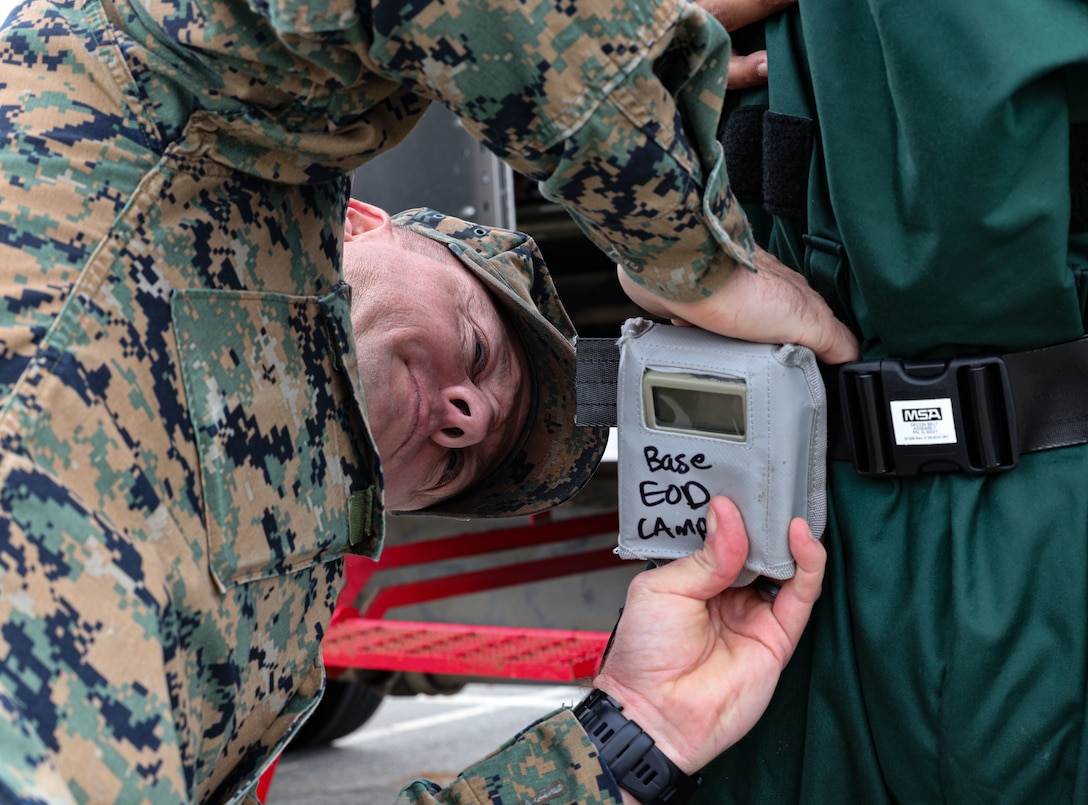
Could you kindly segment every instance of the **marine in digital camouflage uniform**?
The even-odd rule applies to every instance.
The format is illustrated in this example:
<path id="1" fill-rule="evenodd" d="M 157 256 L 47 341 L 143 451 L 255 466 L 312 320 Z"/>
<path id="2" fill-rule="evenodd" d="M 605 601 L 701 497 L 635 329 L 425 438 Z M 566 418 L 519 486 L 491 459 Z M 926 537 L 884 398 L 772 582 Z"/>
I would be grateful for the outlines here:
<path id="1" fill-rule="evenodd" d="M 751 259 L 748 229 L 725 181 L 716 134 L 729 52 L 728 37 L 684 2 L 480 2 L 475 4 L 283 0 L 271 3 L 98 0 L 30 0 L 0 30 L 0 677 L 0 800 L 55 802 L 228 802 L 241 800 L 317 698 L 322 679 L 319 646 L 348 550 L 377 557 L 383 536 L 380 469 L 366 426 L 339 258 L 351 170 L 401 140 L 432 99 L 448 104 L 488 145 L 569 209 L 594 240 L 659 293 L 678 299 L 698 299 Z M 560 786 L 559 801 L 616 803 L 619 794 L 569 710 L 548 717 L 465 775 L 445 800 L 470 787 L 485 801 L 523 801 Z M 428 800 L 435 787 L 422 783 L 405 791 L 403 801 Z M 492 514 L 514 513 L 515 505 L 494 500 Z"/>

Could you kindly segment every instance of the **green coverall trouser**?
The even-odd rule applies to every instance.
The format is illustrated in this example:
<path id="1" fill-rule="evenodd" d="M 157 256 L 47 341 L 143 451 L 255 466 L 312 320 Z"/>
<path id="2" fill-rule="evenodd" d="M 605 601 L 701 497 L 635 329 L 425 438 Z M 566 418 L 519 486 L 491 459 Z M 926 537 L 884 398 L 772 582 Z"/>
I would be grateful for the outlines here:
<path id="1" fill-rule="evenodd" d="M 1084 333 L 1088 236 L 1071 214 L 1070 166 L 1084 163 L 1070 139 L 1084 138 L 1088 116 L 1088 5 L 1082 2 L 1002 3 L 976 1 L 896 3 L 828 0 L 810 3 L 768 22 L 765 32 L 771 73 L 768 91 L 740 103 L 767 102 L 773 117 L 764 134 L 789 129 L 793 143 L 763 139 L 763 189 L 772 197 L 746 205 L 764 225 L 759 240 L 804 273 L 861 336 L 863 357 L 936 358 L 1015 351 L 1071 340 Z M 1088 446 L 1025 454 L 1016 470 L 998 475 L 931 474 L 899 480 L 861 479 L 847 463 L 833 462 L 829 474 L 828 573 L 814 617 L 766 715 L 748 737 L 710 766 L 697 803 L 1088 802 L 1088 698 Z M 800 179 L 801 215 L 775 204 L 777 183 L 796 191 L 772 166 L 791 163 L 772 151 L 806 143 L 793 124 L 811 118 L 812 154 Z"/>

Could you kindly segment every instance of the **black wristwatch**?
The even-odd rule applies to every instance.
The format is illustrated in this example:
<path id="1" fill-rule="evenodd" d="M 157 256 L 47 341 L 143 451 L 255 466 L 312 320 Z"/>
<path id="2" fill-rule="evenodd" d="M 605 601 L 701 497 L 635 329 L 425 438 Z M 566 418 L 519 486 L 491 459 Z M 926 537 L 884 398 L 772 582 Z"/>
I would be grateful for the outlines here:
<path id="1" fill-rule="evenodd" d="M 671 761 L 642 730 L 639 725 L 622 715 L 622 706 L 602 691 L 595 689 L 572 710 L 598 750 L 601 761 L 611 772 L 617 783 L 644 805 L 685 805 L 703 782 L 700 775 L 688 776 Z"/>

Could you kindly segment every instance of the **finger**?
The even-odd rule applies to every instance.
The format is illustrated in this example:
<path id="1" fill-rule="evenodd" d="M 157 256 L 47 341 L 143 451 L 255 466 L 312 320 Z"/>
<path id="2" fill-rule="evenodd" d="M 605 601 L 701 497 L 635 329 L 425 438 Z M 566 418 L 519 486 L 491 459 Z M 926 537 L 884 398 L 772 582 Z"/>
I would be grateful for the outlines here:
<path id="1" fill-rule="evenodd" d="M 772 253 L 757 246 L 755 257 L 758 274 L 764 282 L 762 292 L 770 299 L 778 298 L 796 314 L 782 318 L 779 324 L 792 329 L 782 334 L 781 341 L 801 344 L 810 348 L 822 363 L 837 364 L 857 359 L 859 353 L 856 338 L 846 325 L 834 316 L 825 299 L 812 289 L 805 278 L 798 272 L 781 263 Z M 757 278 L 741 278 L 751 281 Z"/>
<path id="2" fill-rule="evenodd" d="M 727 30 L 732 31 L 764 18 L 791 5 L 795 4 L 796 0 L 699 0 L 699 4 L 716 18 Z"/>
<path id="3" fill-rule="evenodd" d="M 821 362 L 835 364 L 857 359 L 858 353 L 857 341 L 849 329 L 835 317 L 826 301 L 810 287 L 799 273 L 783 265 L 769 252 L 757 250 L 756 256 L 759 270 L 755 272 L 738 270 L 708 298 L 688 305 L 675 304 L 677 315 L 685 316 L 699 326 L 744 340 L 766 343 L 795 343 L 810 347 Z"/>
<path id="4" fill-rule="evenodd" d="M 651 582 L 655 591 L 676 594 L 697 600 L 709 600 L 730 586 L 736 580 L 748 555 L 748 539 L 739 510 L 730 499 L 718 496 L 712 499 L 707 514 L 707 537 L 702 548 L 655 571 Z"/>
<path id="5" fill-rule="evenodd" d="M 835 318 L 828 320 L 822 330 L 805 339 L 809 343 L 803 344 L 810 348 L 821 363 L 832 365 L 858 360 L 859 350 L 857 339 L 847 326 Z"/>
<path id="6" fill-rule="evenodd" d="M 755 271 L 738 268 L 709 296 L 697 302 L 681 303 L 657 297 L 630 277 L 621 266 L 617 266 L 619 282 L 630 299 L 651 314 L 664 318 L 679 318 L 695 326 L 728 336 L 758 343 L 796 343 L 811 348 L 820 362 L 834 364 L 856 360 L 859 354 L 857 340 L 849 329 L 835 317 L 825 300 L 811 288 L 800 274 L 785 266 L 766 250 L 757 249 L 755 256 L 759 269 Z"/>
<path id="7" fill-rule="evenodd" d="M 812 537 L 812 533 L 804 518 L 795 518 L 790 522 L 789 535 L 790 548 L 796 564 L 795 575 L 782 586 L 774 602 L 773 609 L 775 617 L 791 642 L 791 649 L 796 646 L 809 619 L 813 607 L 821 592 L 826 560 L 826 552 L 821 542 Z"/>
<path id="8" fill-rule="evenodd" d="M 820 314 L 819 325 L 803 332 L 795 343 L 800 343 L 810 348 L 819 362 L 832 365 L 858 360 L 860 355 L 858 342 L 854 333 L 827 308 L 827 314 Z M 819 303 L 824 304 L 822 298 Z"/>
<path id="9" fill-rule="evenodd" d="M 744 89 L 767 84 L 767 55 L 765 50 L 760 50 L 747 55 L 740 55 L 734 54 L 730 59 L 727 82 L 727 89 L 732 90 Z"/>

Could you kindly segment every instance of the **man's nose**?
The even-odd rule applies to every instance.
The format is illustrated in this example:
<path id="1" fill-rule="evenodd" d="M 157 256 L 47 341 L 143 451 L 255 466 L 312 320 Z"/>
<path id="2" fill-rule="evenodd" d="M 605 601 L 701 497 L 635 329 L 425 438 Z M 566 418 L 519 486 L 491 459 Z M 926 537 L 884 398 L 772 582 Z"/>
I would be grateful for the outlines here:
<path id="1" fill-rule="evenodd" d="M 442 413 L 431 439 L 443 446 L 453 448 L 462 448 L 480 443 L 490 433 L 494 416 L 493 406 L 479 390 L 470 386 L 451 386 L 442 391 Z"/>

